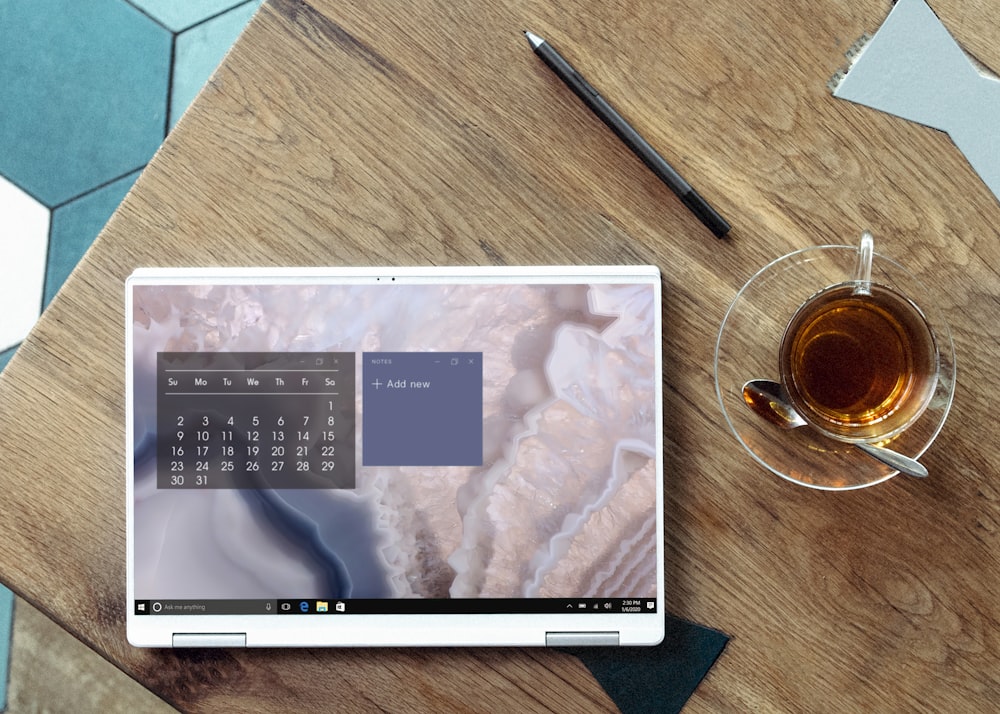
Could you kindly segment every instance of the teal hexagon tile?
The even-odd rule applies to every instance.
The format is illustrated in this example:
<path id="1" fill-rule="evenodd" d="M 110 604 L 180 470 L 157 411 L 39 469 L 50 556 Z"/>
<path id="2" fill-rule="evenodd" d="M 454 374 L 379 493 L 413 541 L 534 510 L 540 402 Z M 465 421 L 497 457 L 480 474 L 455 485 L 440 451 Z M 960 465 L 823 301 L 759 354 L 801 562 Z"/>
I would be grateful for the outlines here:
<path id="1" fill-rule="evenodd" d="M 181 33 L 176 39 L 170 111 L 170 126 L 174 125 L 214 71 L 224 56 L 261 4 L 263 0 L 251 0 L 224 14 Z"/>
<path id="2" fill-rule="evenodd" d="M 17 348 L 18 344 L 5 350 L 0 351 L 0 372 L 5 367 L 12 357 Z M 2 712 L 1 708 L 0 712 Z"/>
<path id="3" fill-rule="evenodd" d="M 127 0 L 133 5 L 141 9 L 153 18 L 175 33 L 180 32 L 207 19 L 241 4 L 247 0 L 184 0 L 179 2 L 175 0 Z"/>
<path id="4" fill-rule="evenodd" d="M 12 633 L 13 611 L 13 596 L 10 590 L 0 586 L 0 712 L 5 711 L 7 702 L 7 685 L 9 676 L 10 648 Z"/>
<path id="5" fill-rule="evenodd" d="M 53 210 L 52 216 L 47 265 L 45 275 L 44 306 L 48 305 L 65 280 L 105 225 L 141 173 L 140 169 Z"/>
<path id="6" fill-rule="evenodd" d="M 0 173 L 52 208 L 146 163 L 165 136 L 172 34 L 123 0 L 39 0 L 21 1 L 5 0 L 0 3 L 0 137 L 3 143 L 0 153 Z"/>
<path id="7" fill-rule="evenodd" d="M 41 311 L 46 258 L 50 223 L 50 213 L 48 208 L 6 179 L 0 178 L 0 276 L 0 308 L 4 317 L 0 322 L 0 350 L 6 350 L 20 342 L 32 328 Z"/>

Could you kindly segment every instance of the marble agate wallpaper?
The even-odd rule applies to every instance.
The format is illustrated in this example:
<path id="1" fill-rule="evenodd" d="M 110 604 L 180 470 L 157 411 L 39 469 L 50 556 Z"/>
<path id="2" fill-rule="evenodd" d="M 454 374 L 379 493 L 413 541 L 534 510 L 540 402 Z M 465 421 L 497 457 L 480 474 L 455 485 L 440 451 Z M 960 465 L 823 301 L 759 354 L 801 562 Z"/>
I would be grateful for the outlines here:
<path id="1" fill-rule="evenodd" d="M 133 298 L 136 598 L 284 598 L 650 597 L 656 593 L 656 368 L 654 290 L 649 285 L 297 285 L 135 286 Z M 483 455 L 481 466 L 365 466 L 358 447 L 355 489 L 158 490 L 156 474 L 156 384 L 157 352 L 233 352 L 349 352 L 357 354 L 356 380 L 363 380 L 362 352 L 481 352 Z M 357 444 L 364 442 L 361 388 L 356 389 Z"/>

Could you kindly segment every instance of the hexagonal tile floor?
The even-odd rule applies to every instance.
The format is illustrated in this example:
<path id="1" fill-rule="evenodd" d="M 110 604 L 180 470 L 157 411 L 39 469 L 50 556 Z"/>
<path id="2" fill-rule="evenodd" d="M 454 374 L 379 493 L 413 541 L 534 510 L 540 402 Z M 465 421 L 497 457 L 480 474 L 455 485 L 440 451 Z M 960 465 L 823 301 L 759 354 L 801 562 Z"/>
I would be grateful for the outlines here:
<path id="1" fill-rule="evenodd" d="M 133 184 L 151 157 L 263 0 L 0 0 L 0 311 L 0 366 L 1 370 Z M 33 680 L 7 676 L 11 642 L 20 642 L 15 612 L 21 606 L 0 586 L 0 711 L 59 709 L 58 704 L 33 691 Z M 66 699 L 88 711 L 85 701 Z"/>
<path id="2" fill-rule="evenodd" d="M 61 284 L 257 8 L 262 0 L 91 0 L 85 4 L 68 0 L 4 1 L 0 5 L 0 207 L 0 305 L 5 309 L 17 302 L 17 318 L 0 326 L 0 369 L 8 360 L 34 320 L 56 293 Z"/>

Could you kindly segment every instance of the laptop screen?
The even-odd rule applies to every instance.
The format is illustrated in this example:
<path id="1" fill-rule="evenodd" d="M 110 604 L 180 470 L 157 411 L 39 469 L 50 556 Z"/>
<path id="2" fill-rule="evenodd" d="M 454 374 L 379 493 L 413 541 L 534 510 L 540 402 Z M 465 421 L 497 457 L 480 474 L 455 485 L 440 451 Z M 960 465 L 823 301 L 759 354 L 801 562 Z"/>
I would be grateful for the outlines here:
<path id="1" fill-rule="evenodd" d="M 658 273 L 597 276 L 540 272 L 442 275 L 436 271 L 373 272 L 148 270 L 132 277 L 127 287 L 129 347 L 129 585 L 131 618 L 224 616 L 579 613 L 650 614 L 661 608 L 660 306 Z"/>

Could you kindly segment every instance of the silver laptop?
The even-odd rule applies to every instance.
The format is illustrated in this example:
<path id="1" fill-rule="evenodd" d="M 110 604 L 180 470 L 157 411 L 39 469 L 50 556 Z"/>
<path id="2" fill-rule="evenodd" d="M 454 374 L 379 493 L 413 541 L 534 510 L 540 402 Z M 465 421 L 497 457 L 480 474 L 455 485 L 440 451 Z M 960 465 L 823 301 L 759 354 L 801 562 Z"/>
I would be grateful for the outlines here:
<path id="1" fill-rule="evenodd" d="M 664 637 L 660 274 L 653 266 L 601 267 L 317 269 L 140 269 L 126 283 L 127 634 L 135 646 L 475 646 L 654 645 Z"/>

